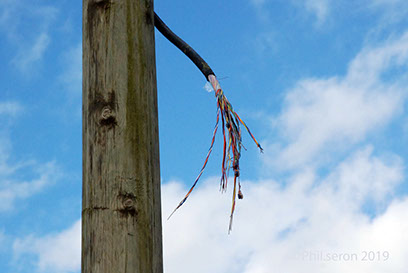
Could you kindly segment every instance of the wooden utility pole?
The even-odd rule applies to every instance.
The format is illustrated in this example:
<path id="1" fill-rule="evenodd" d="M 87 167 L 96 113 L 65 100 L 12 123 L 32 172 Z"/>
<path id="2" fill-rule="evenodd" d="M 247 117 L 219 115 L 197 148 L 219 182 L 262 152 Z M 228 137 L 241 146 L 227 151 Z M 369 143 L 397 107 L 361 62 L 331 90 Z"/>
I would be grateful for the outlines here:
<path id="1" fill-rule="evenodd" d="M 139 273 L 162 273 L 162 244 L 158 128 L 156 82 L 153 0 L 83 0 L 83 199 L 82 222 L 82 273 L 122 273 L 126 272 Z"/>

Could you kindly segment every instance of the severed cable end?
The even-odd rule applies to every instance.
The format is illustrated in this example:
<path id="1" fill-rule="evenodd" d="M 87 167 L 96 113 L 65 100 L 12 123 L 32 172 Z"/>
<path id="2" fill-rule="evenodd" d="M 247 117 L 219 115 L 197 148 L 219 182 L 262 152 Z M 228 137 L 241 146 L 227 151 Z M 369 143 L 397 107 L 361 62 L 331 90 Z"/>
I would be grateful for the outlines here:
<path id="1" fill-rule="evenodd" d="M 240 189 L 238 192 L 238 199 L 243 199 L 244 197 Z"/>

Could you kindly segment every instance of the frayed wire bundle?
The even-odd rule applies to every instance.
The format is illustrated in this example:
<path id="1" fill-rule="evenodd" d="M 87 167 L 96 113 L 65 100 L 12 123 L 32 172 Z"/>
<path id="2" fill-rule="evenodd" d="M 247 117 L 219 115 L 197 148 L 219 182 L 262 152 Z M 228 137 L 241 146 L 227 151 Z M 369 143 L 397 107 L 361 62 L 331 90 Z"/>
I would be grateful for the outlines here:
<path id="1" fill-rule="evenodd" d="M 255 138 L 245 123 L 233 109 L 231 104 L 226 97 L 214 73 L 207 63 L 202 59 L 200 55 L 179 37 L 171 31 L 159 17 L 155 12 L 155 27 L 171 42 L 180 49 L 183 53 L 189 57 L 200 70 L 214 89 L 217 102 L 217 113 L 216 122 L 210 147 L 203 165 L 200 172 L 197 177 L 192 186 L 185 196 L 170 215 L 168 219 L 182 206 L 190 195 L 204 171 L 213 148 L 220 118 L 221 118 L 223 137 L 223 148 L 222 171 L 220 186 L 220 191 L 225 191 L 227 187 L 227 179 L 229 170 L 232 168 L 234 175 L 234 181 L 232 203 L 229 226 L 229 232 L 231 231 L 234 212 L 235 210 L 236 197 L 242 200 L 243 196 L 241 191 L 239 161 L 241 156 L 242 140 L 240 124 L 244 126 L 247 131 L 262 153 L 263 149 Z"/>

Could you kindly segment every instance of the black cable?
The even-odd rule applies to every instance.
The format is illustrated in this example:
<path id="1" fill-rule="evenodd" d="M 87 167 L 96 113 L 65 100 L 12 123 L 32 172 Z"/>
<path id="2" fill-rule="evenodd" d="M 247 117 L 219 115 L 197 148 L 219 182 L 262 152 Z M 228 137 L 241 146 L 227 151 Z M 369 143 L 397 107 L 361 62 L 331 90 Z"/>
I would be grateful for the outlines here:
<path id="1" fill-rule="evenodd" d="M 179 37 L 171 30 L 169 28 L 161 19 L 155 12 L 154 15 L 154 24 L 158 31 L 162 33 L 165 37 L 185 54 L 197 67 L 204 75 L 207 81 L 210 74 L 215 75 L 210 67 L 199 54 L 184 41 Z"/>

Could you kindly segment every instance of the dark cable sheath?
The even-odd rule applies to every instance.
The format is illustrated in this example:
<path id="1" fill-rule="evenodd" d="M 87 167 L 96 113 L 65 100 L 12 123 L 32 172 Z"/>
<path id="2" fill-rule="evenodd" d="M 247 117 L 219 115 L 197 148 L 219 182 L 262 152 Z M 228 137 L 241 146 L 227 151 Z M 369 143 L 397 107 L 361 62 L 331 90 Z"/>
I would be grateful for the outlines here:
<path id="1" fill-rule="evenodd" d="M 207 81 L 210 74 L 215 75 L 211 68 L 197 52 L 171 30 L 169 28 L 160 18 L 155 12 L 154 15 L 154 24 L 158 31 L 185 54 L 197 67 L 204 75 Z"/>

